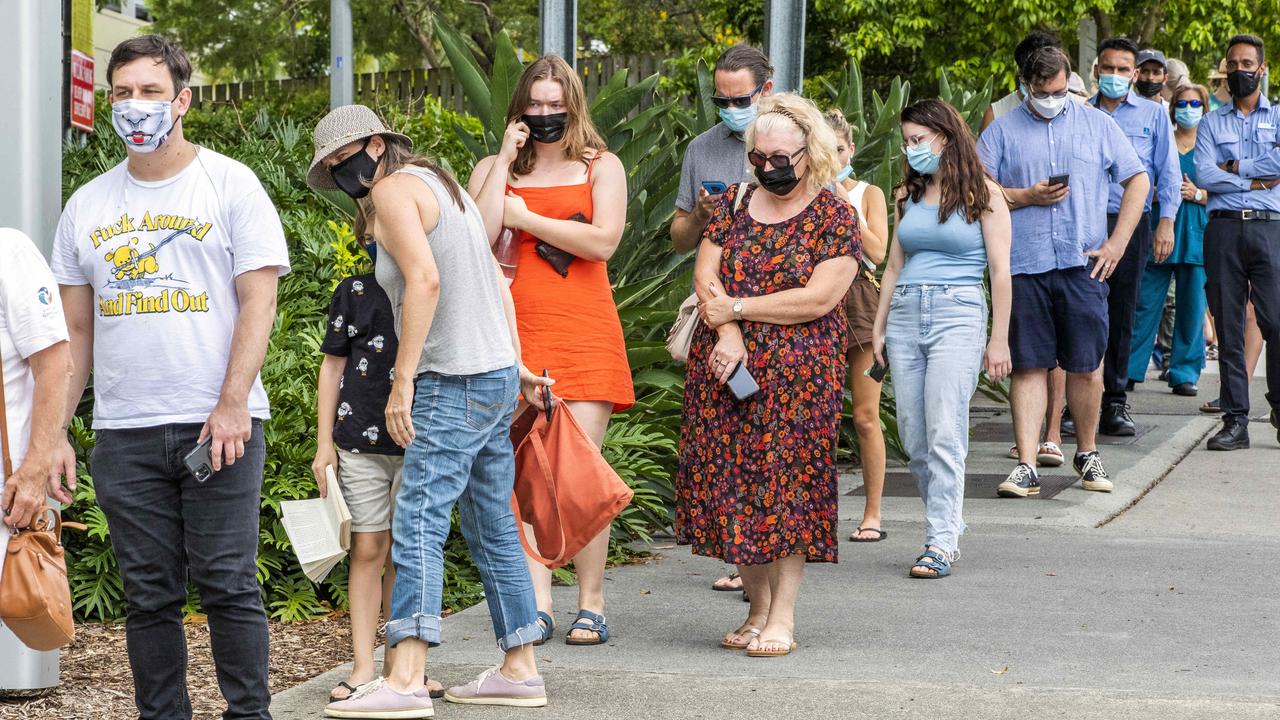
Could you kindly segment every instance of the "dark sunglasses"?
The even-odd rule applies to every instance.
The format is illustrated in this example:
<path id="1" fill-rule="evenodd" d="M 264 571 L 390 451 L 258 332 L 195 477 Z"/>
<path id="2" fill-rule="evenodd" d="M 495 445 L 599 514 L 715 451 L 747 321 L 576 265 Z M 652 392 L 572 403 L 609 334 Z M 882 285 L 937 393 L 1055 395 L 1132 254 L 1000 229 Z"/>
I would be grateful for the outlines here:
<path id="1" fill-rule="evenodd" d="M 754 167 L 763 169 L 768 162 L 775 169 L 790 167 L 794 158 L 804 152 L 807 148 L 803 147 L 790 155 L 778 154 L 767 156 L 756 150 L 750 151 L 747 156 L 750 163 Z"/>
<path id="2" fill-rule="evenodd" d="M 763 89 L 763 83 L 748 95 L 729 97 L 714 95 L 711 98 L 712 103 L 718 108 L 725 109 L 732 107 L 742 108 L 749 107 L 752 103 L 753 98 Z"/>
<path id="3" fill-rule="evenodd" d="M 1180 99 L 1175 102 L 1175 108 L 1181 109 L 1186 107 L 1199 108 L 1203 107 L 1202 101 L 1195 99 L 1190 100 Z"/>

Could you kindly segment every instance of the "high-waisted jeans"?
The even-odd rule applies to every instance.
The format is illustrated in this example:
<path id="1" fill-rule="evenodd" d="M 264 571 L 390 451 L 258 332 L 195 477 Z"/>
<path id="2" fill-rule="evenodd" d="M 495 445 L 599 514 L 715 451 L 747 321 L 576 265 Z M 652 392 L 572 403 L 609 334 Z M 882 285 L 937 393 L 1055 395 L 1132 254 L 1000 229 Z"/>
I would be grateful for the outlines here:
<path id="1" fill-rule="evenodd" d="M 416 638 L 437 646 L 441 638 L 441 610 L 444 567 L 443 548 L 450 530 L 452 508 L 457 504 L 461 529 L 481 578 L 498 646 L 505 651 L 540 639 L 534 592 L 511 505 L 515 461 L 509 433 L 519 389 L 518 371 L 514 367 L 477 375 L 451 376 L 428 372 L 418 376 L 412 415 L 415 437 L 405 453 L 402 481 L 392 521 L 393 543 L 392 558 L 397 573 L 392 593 L 391 617 L 386 626 L 387 643 L 393 647 L 406 638 Z"/>
<path id="2" fill-rule="evenodd" d="M 886 346 L 897 407 L 899 431 L 926 510 L 926 543 L 952 553 L 957 549 L 959 537 L 965 529 L 962 513 L 966 461 L 969 433 L 969 407 L 983 359 L 987 334 L 987 310 L 984 290 L 981 285 L 963 286 L 906 285 L 894 289 L 886 329 Z"/>

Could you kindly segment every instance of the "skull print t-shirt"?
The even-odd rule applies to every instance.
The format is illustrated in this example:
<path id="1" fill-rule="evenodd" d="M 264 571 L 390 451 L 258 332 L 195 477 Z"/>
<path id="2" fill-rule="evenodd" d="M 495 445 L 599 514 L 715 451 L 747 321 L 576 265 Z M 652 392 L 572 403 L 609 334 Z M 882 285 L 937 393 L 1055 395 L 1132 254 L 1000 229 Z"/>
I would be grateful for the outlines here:
<path id="1" fill-rule="evenodd" d="M 333 439 L 336 446 L 349 452 L 402 455 L 403 451 L 388 435 L 385 428 L 385 409 L 392 385 L 397 345 L 393 311 L 388 297 L 372 273 L 350 277 L 340 282 L 332 297 L 326 333 L 321 349 L 325 354 L 347 358 L 339 383 L 338 406 L 334 426 Z"/>
<path id="2" fill-rule="evenodd" d="M 79 188 L 68 201 L 58 224 L 51 261 L 54 277 L 61 285 L 90 286 L 93 306 L 93 384 L 95 396 L 93 427 L 101 429 L 142 428 L 168 424 L 205 422 L 218 402 L 231 354 L 232 340 L 240 310 L 235 278 L 244 273 L 273 267 L 280 276 L 290 271 L 282 223 L 265 189 L 249 167 L 206 148 L 199 148 L 194 159 L 171 179 L 144 182 L 133 177 L 124 161 Z M 253 419 L 269 418 L 268 399 L 259 377 L 255 378 L 248 397 L 248 410 Z"/>

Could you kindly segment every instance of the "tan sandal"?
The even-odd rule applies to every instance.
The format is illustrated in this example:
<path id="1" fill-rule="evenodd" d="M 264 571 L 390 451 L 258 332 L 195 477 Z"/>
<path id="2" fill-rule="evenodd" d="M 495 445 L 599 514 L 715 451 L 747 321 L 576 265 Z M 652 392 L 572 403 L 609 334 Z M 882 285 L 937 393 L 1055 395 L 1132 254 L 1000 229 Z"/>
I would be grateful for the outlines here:
<path id="1" fill-rule="evenodd" d="M 720 644 L 722 648 L 734 650 L 745 650 L 755 638 L 759 637 L 762 629 L 752 626 L 748 626 L 743 629 L 736 632 L 735 634 L 741 636 L 748 635 L 752 637 L 745 642 L 740 644 L 732 643 L 726 640 L 722 640 Z"/>
<path id="2" fill-rule="evenodd" d="M 799 647 L 798 643 L 793 640 L 795 639 L 791 639 L 785 650 L 778 651 L 758 649 L 754 650 L 747 650 L 746 654 L 750 657 L 782 657 L 788 655 Z M 766 640 L 763 638 L 759 638 L 760 644 L 775 642 L 779 642 L 774 640 Z"/>

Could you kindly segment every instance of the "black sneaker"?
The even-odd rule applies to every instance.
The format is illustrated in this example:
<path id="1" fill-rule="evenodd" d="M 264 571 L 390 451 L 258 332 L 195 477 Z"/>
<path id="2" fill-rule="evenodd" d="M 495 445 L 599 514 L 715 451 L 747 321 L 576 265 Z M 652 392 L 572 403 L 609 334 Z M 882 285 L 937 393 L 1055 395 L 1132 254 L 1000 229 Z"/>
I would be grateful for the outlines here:
<path id="1" fill-rule="evenodd" d="M 1180 383 L 1172 387 L 1171 392 L 1176 395 L 1187 397 L 1195 397 L 1198 393 L 1198 386 L 1194 383 Z"/>
<path id="2" fill-rule="evenodd" d="M 1075 436 L 1076 432 L 1076 427 L 1069 408 L 1064 407 L 1062 412 L 1060 430 L 1061 435 L 1065 437 L 1070 436 Z"/>
<path id="3" fill-rule="evenodd" d="M 1109 493 L 1113 491 L 1114 486 L 1102 464 L 1097 450 L 1085 453 L 1076 453 L 1073 460 L 1074 468 L 1081 478 L 1083 489 L 1089 491 L 1104 492 Z"/>
<path id="4" fill-rule="evenodd" d="M 1001 497 L 1013 497 L 1024 498 L 1030 495 L 1038 495 L 1040 491 L 1040 483 L 1035 469 L 1029 464 L 1021 463 L 1015 467 L 1006 479 L 998 486 L 997 495 Z"/>
<path id="5" fill-rule="evenodd" d="M 1230 451 L 1250 448 L 1250 441 L 1246 423 L 1237 421 L 1227 421 L 1219 432 L 1209 439 L 1207 446 L 1208 450 L 1221 451 Z"/>
<path id="6" fill-rule="evenodd" d="M 1121 403 L 1108 403 L 1103 406 L 1101 413 L 1098 432 L 1104 435 L 1128 437 L 1136 435 L 1136 427 L 1128 411 L 1129 405 Z"/>

